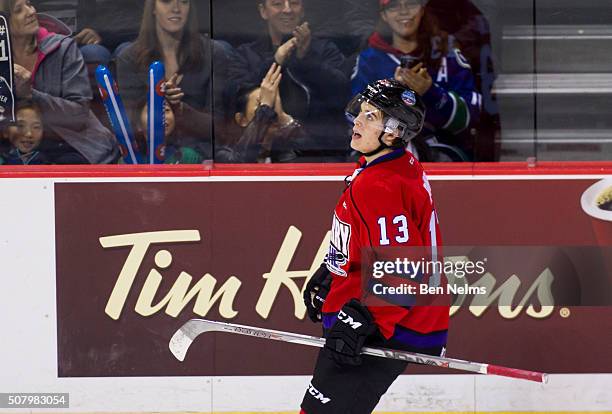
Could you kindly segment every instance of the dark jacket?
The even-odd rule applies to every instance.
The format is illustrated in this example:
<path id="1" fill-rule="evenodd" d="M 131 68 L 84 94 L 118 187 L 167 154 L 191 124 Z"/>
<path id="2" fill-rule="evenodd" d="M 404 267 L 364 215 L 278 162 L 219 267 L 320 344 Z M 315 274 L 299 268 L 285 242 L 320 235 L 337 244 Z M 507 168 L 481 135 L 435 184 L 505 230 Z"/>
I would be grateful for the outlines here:
<path id="1" fill-rule="evenodd" d="M 37 150 L 27 155 L 22 155 L 16 148 L 12 148 L 5 152 L 0 153 L 0 165 L 47 165 L 51 164 L 47 156 L 42 152 Z"/>
<path id="2" fill-rule="evenodd" d="M 221 117 L 221 97 L 227 63 L 227 56 L 228 50 L 226 45 L 202 36 L 206 56 L 203 57 L 203 67 L 189 70 L 180 68 L 178 72 L 184 76 L 180 86 L 185 94 L 183 100 L 191 109 L 200 112 L 199 137 L 202 141 L 211 143 L 212 137 L 213 119 L 212 115 L 214 106 L 214 115 Z M 128 111 L 134 118 L 135 123 L 139 118 L 137 105 L 147 99 L 148 83 L 147 68 L 140 67 L 137 62 L 132 50 L 132 44 L 122 50 L 116 59 L 117 80 L 120 93 Z"/>
<path id="3" fill-rule="evenodd" d="M 311 148 L 315 152 L 338 155 L 347 151 L 349 142 L 346 132 L 346 123 L 343 112 L 349 97 L 350 87 L 348 76 L 341 69 L 346 59 L 333 43 L 313 37 L 308 54 L 301 60 L 294 55 L 285 62 L 280 89 L 283 105 L 287 113 L 302 121 L 311 141 Z M 274 61 L 274 54 L 276 49 L 267 35 L 256 41 L 238 46 L 235 58 L 230 66 L 229 75 L 231 80 L 238 83 L 252 83 L 259 84 Z"/>
<path id="4" fill-rule="evenodd" d="M 262 104 L 257 110 L 253 119 L 241 132 L 240 138 L 232 142 L 231 137 L 227 137 L 216 149 L 215 161 L 223 163 L 241 163 L 272 162 L 291 162 L 296 161 L 301 152 L 305 140 L 304 130 L 301 124 L 295 120 L 288 125 L 277 129 L 273 134 L 269 136 L 269 129 L 277 119 L 277 115 L 273 108 Z"/>
<path id="5" fill-rule="evenodd" d="M 203 48 L 206 54 L 203 58 L 203 67 L 192 69 L 179 68 L 179 73 L 184 76 L 180 86 L 185 94 L 183 101 L 198 110 L 211 110 L 213 103 L 213 93 L 220 96 L 222 89 L 220 84 L 223 83 L 224 74 L 227 64 L 226 46 L 217 41 L 211 40 L 207 37 L 201 36 Z M 139 67 L 133 54 L 133 43 L 121 50 L 116 59 L 117 82 L 123 99 L 128 105 L 140 101 L 147 96 L 148 88 L 148 67 Z M 213 89 L 213 70 L 215 78 Z"/>

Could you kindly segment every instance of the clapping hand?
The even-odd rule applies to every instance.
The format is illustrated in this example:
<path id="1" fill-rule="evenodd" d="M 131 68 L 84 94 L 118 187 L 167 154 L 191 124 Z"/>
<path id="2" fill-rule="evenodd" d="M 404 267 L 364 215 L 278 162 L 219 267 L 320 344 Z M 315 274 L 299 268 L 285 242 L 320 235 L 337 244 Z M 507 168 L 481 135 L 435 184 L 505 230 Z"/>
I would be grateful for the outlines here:
<path id="1" fill-rule="evenodd" d="M 275 53 L 274 58 L 275 62 L 282 66 L 291 55 L 297 47 L 297 38 L 293 37 L 280 46 L 278 48 Z"/>
<path id="2" fill-rule="evenodd" d="M 304 23 L 296 27 L 293 33 L 294 37 L 297 42 L 297 56 L 299 59 L 303 59 L 309 51 L 312 37 L 308 22 L 304 22 Z"/>
<path id="3" fill-rule="evenodd" d="M 179 86 L 184 76 L 176 73 L 170 77 L 170 79 L 165 82 L 164 87 L 164 91 L 165 97 L 172 107 L 179 106 L 185 94 Z"/>
<path id="4" fill-rule="evenodd" d="M 404 68 L 400 66 L 396 68 L 394 77 L 398 81 L 413 90 L 421 96 L 422 96 L 431 88 L 433 81 L 426 68 L 424 67 L 422 62 L 420 62 L 412 68 Z"/>
<path id="5" fill-rule="evenodd" d="M 281 66 L 273 62 L 267 73 L 263 79 L 260 85 L 260 104 L 269 106 L 271 108 L 275 107 L 275 103 L 278 97 L 279 93 L 279 87 L 281 79 L 282 79 Z"/>

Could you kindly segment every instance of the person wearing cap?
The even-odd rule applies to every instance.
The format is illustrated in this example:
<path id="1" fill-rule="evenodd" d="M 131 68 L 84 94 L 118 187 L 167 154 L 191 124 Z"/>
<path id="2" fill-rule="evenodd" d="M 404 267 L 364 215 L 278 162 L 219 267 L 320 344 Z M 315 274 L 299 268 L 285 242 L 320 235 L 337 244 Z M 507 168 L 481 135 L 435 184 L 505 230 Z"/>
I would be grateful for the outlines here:
<path id="1" fill-rule="evenodd" d="M 441 356 L 445 353 L 449 316 L 449 299 L 444 295 L 429 297 L 423 303 L 418 296 L 386 294 L 376 287 L 377 279 L 370 278 L 371 270 L 366 263 L 366 255 L 373 251 L 377 259 L 388 255 L 387 247 L 420 249 L 437 258 L 441 241 L 440 231 L 430 185 L 418 159 L 404 148 L 406 143 L 420 133 L 424 122 L 426 109 L 422 98 L 417 93 L 392 78 L 376 81 L 366 86 L 347 106 L 346 114 L 354 122 L 350 146 L 363 155 L 360 165 L 350 178 L 334 210 L 329 249 L 325 261 L 308 281 L 303 291 L 308 316 L 314 322 L 322 322 L 326 342 L 318 356 L 313 376 L 301 405 L 301 414 L 367 414 L 373 411 L 379 400 L 393 382 L 408 367 L 406 362 L 360 354 L 364 345 L 388 348 Z M 446 282 L 442 274 L 423 274 L 419 274 L 419 282 L 443 288 Z M 388 286 L 410 278 L 391 277 L 379 280 Z"/>
<path id="2" fill-rule="evenodd" d="M 470 64 L 457 47 L 450 47 L 447 34 L 439 30 L 436 18 L 425 5 L 425 0 L 380 0 L 380 17 L 384 24 L 380 30 L 373 33 L 368 40 L 368 47 L 360 53 L 351 79 L 352 93 L 356 94 L 372 81 L 392 77 L 414 90 L 423 100 L 428 110 L 422 136 L 431 143 L 442 143 L 456 147 L 463 152 L 462 156 L 467 160 L 473 159 L 474 148 L 475 144 L 472 129 L 478 122 L 481 110 L 482 99 L 476 88 Z"/>

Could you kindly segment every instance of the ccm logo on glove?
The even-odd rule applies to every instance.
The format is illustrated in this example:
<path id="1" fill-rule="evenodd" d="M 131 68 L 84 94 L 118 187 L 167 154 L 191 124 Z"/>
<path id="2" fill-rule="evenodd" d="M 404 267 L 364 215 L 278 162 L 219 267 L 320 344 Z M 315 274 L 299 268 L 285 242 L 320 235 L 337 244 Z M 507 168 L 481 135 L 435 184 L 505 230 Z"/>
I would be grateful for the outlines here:
<path id="1" fill-rule="evenodd" d="M 357 329 L 361 327 L 363 323 L 355 321 L 352 317 L 345 313 L 344 311 L 340 310 L 338 314 L 338 319 L 342 322 L 348 325 L 353 329 Z"/>

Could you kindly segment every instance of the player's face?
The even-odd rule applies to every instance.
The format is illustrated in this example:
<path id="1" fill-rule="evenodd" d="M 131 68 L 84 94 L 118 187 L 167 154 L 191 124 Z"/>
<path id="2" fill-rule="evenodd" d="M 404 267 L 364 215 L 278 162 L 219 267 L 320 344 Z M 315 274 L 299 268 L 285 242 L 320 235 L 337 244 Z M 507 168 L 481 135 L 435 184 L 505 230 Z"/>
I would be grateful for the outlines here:
<path id="1" fill-rule="evenodd" d="M 176 125 L 176 121 L 173 110 L 167 102 L 166 102 L 164 106 L 164 136 L 170 136 L 174 132 Z M 148 131 L 148 105 L 145 105 L 142 109 L 140 116 L 140 123 L 142 131 Z"/>
<path id="2" fill-rule="evenodd" d="M 154 12 L 156 20 L 157 27 L 169 33 L 175 34 L 178 33 L 182 33 L 187 23 L 190 9 L 190 0 L 156 0 Z"/>
<path id="3" fill-rule="evenodd" d="M 290 35 L 293 31 L 301 22 L 304 16 L 304 9 L 302 0 L 264 0 L 263 4 L 259 6 L 260 15 L 267 23 L 270 29 L 277 33 L 284 35 Z"/>
<path id="4" fill-rule="evenodd" d="M 418 29 L 424 13 L 424 9 L 419 0 L 393 0 L 381 13 L 381 17 L 390 27 L 393 33 L 398 36 L 405 39 L 414 39 L 418 33 Z"/>
<path id="5" fill-rule="evenodd" d="M 361 153 L 368 153 L 375 150 L 379 147 L 380 143 L 378 139 L 384 127 L 383 121 L 384 121 L 383 113 L 378 109 L 372 105 L 366 102 L 362 102 L 359 115 L 355 118 L 351 143 L 351 148 Z"/>
<path id="6" fill-rule="evenodd" d="M 30 108 L 25 108 L 18 111 L 16 115 L 16 125 L 9 128 L 8 135 L 9 140 L 13 146 L 19 150 L 22 154 L 27 154 L 36 150 L 39 146 L 43 137 L 43 124 L 38 112 Z"/>
<path id="7" fill-rule="evenodd" d="M 36 9 L 31 4 L 29 0 L 17 0 L 11 13 L 10 22 L 11 35 L 16 37 L 33 36 L 38 32 L 39 28 L 38 20 L 36 14 Z"/>

